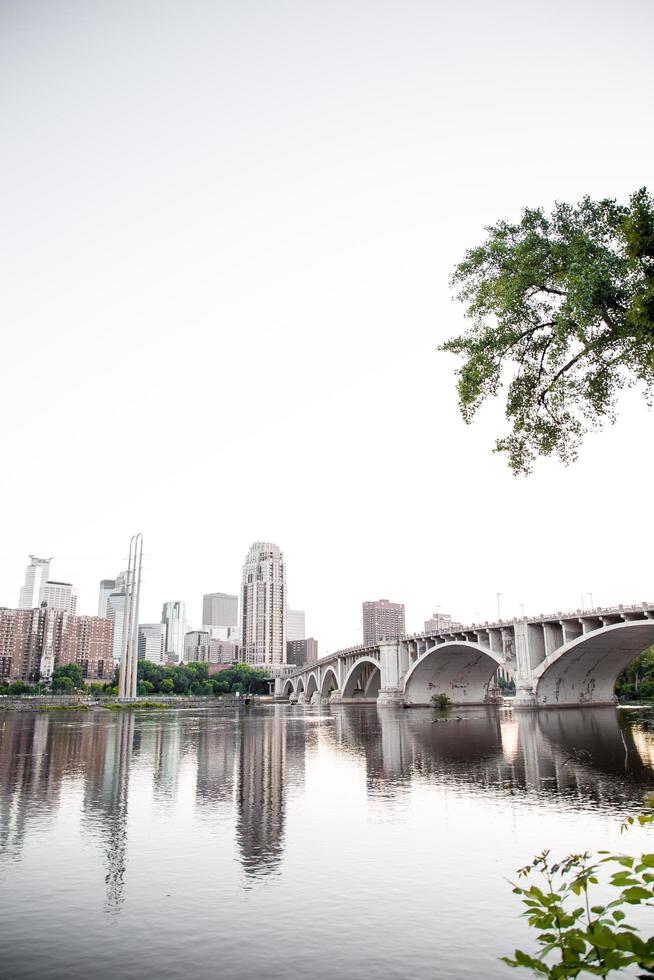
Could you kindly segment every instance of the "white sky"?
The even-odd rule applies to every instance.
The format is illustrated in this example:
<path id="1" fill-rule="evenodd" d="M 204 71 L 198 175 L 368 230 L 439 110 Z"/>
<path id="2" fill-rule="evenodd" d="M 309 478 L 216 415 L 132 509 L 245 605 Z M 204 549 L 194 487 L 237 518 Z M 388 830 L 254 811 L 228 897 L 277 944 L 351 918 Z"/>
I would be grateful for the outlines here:
<path id="1" fill-rule="evenodd" d="M 78 584 L 80 612 L 96 612 L 98 580 L 123 568 L 130 534 L 142 529 L 148 556 L 141 620 L 158 619 L 163 600 L 185 599 L 191 624 L 199 626 L 203 591 L 238 591 L 242 561 L 253 539 L 276 540 L 286 553 L 290 605 L 307 609 L 307 628 L 325 651 L 360 640 L 360 601 L 382 597 L 405 602 L 410 630 L 438 607 L 465 620 L 494 617 L 499 590 L 504 614 L 575 608 L 591 590 L 596 603 L 654 599 L 651 552 L 652 415 L 639 397 L 629 396 L 616 426 L 588 440 L 578 465 L 540 462 L 531 478 L 515 478 L 490 448 L 503 423 L 500 404 L 485 410 L 472 428 L 458 418 L 452 358 L 435 349 L 464 326 L 463 309 L 451 299 L 448 276 L 466 248 L 481 241 L 485 224 L 558 199 L 626 195 L 653 180 L 654 5 L 647 0 L 498 0 L 227 2 L 5 1 L 0 5 L 0 170 L 1 474 L 0 604 L 15 606 L 29 552 L 56 557 L 53 574 Z"/>

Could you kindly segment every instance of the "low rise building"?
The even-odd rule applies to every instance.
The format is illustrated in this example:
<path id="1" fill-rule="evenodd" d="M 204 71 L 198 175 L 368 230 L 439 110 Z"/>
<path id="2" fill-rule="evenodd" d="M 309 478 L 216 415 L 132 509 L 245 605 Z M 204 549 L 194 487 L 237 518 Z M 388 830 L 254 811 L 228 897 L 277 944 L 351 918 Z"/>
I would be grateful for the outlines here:
<path id="1" fill-rule="evenodd" d="M 138 659 L 147 661 L 157 664 L 166 664 L 166 632 L 167 628 L 165 623 L 155 623 L 153 624 L 139 624 L 138 631 Z"/>
<path id="2" fill-rule="evenodd" d="M 184 662 L 202 662 L 210 664 L 230 664 L 238 660 L 238 647 L 235 643 L 225 640 L 216 639 L 206 630 L 196 630 L 186 633 L 184 645 Z"/>
<path id="3" fill-rule="evenodd" d="M 434 613 L 432 617 L 424 622 L 424 632 L 428 633 L 445 632 L 462 628 L 462 624 L 453 620 L 451 614 L 438 613 Z"/>

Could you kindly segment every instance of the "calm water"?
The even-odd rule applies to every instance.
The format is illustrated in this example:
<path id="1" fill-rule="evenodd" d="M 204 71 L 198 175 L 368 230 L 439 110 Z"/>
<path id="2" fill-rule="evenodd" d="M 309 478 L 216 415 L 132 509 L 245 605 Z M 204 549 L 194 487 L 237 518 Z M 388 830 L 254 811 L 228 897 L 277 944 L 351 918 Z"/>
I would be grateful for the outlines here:
<path id="1" fill-rule="evenodd" d="M 635 810 L 654 780 L 654 733 L 648 716 L 605 709 L 514 713 L 508 709 L 451 711 L 451 721 L 434 723 L 432 710 L 268 706 L 259 708 L 39 714 L 9 713 L 0 717 L 0 971 L 6 978 L 185 978 L 405 978 L 513 977 L 496 957 L 530 942 L 506 878 L 545 845 L 558 853 L 597 847 L 636 848 L 645 844 L 645 830 L 619 836 L 620 817 Z"/>

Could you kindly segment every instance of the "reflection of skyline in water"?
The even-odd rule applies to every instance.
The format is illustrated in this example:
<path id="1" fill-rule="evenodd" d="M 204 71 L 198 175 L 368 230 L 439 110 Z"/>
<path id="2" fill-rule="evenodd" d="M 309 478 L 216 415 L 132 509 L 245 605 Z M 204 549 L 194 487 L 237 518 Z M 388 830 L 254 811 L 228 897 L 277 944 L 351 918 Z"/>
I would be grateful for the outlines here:
<path id="1" fill-rule="evenodd" d="M 0 729 L 0 862 L 18 860 L 31 827 L 56 818 L 68 782 L 82 786 L 82 832 L 100 841 L 105 867 L 105 908 L 118 912 L 128 888 L 129 789 L 150 779 L 153 804 L 170 809 L 180 793 L 180 768 L 190 761 L 195 768 L 194 806 L 207 834 L 232 822 L 237 854 L 248 884 L 280 872 L 286 843 L 286 815 L 289 796 L 303 792 L 306 758 L 322 740 L 339 752 L 360 760 L 365 767 L 367 792 L 373 797 L 407 793 L 415 781 L 455 787 L 462 793 L 536 796 L 545 806 L 562 797 L 572 806 L 637 804 L 653 782 L 654 736 L 642 725 L 634 727 L 612 708 L 532 712 L 471 708 L 440 716 L 428 710 L 401 711 L 370 708 L 332 708 L 324 725 L 314 711 L 277 705 L 269 708 L 155 713 L 90 713 L 85 718 L 26 712 L 6 713 Z"/>

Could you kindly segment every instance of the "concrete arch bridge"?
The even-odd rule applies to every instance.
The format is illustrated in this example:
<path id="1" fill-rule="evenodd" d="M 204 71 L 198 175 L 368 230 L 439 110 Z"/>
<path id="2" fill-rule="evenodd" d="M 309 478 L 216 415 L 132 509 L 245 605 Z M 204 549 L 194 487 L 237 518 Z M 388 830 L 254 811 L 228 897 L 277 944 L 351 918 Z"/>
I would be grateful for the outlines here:
<path id="1" fill-rule="evenodd" d="M 654 644 L 654 603 L 644 603 L 480 624 L 449 631 L 414 635 L 341 650 L 275 678 L 275 695 L 279 698 L 311 703 L 376 703 L 380 705 L 428 705 L 435 694 L 445 693 L 454 704 L 483 704 L 501 700 L 496 682 L 498 671 L 516 679 L 516 706 L 528 707 L 613 704 L 615 680 L 627 664 L 643 650 Z"/>

